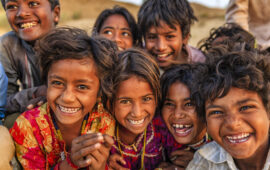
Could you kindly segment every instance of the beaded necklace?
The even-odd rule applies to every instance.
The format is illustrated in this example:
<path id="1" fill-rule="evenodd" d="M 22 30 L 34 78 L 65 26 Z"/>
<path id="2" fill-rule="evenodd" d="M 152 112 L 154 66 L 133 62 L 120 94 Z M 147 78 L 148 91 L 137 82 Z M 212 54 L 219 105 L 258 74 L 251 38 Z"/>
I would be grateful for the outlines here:
<path id="1" fill-rule="evenodd" d="M 190 147 L 196 150 L 198 149 L 204 144 L 209 143 L 207 142 L 211 141 L 211 139 L 209 135 L 208 134 L 207 132 L 203 138 L 201 138 L 203 139 L 198 142 L 194 144 L 188 145 Z"/>
<path id="2" fill-rule="evenodd" d="M 56 135 L 59 140 L 60 148 L 62 150 L 60 154 L 61 160 L 64 161 L 67 157 L 69 153 L 66 150 L 66 145 L 61 134 L 61 132 L 56 122 L 54 114 L 51 114 L 52 120 L 56 131 Z M 85 129 L 86 123 L 89 117 L 89 112 L 88 114 L 84 116 L 84 119 L 82 123 L 81 130 L 81 134 L 83 133 Z M 47 111 L 49 114 L 50 112 L 48 112 L 50 110 L 51 109 L 47 108 Z"/>
<path id="3" fill-rule="evenodd" d="M 141 166 L 140 170 L 143 170 L 144 168 L 144 158 L 145 154 L 146 140 L 146 131 L 147 127 L 144 131 L 144 136 L 143 149 L 141 159 Z M 122 152 L 120 144 L 119 130 L 119 126 L 117 125 L 116 133 L 118 134 L 116 134 L 117 138 L 118 146 L 121 156 L 124 158 L 123 154 L 123 150 Z M 137 152 L 137 149 L 134 148 L 136 148 L 134 144 L 134 142 L 131 146 L 133 147 L 136 152 Z"/>

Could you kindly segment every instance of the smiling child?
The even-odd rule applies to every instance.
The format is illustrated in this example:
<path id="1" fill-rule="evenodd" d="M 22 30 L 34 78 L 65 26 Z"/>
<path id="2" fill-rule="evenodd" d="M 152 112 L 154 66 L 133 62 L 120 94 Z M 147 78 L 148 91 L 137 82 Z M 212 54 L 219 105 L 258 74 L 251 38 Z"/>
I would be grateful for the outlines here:
<path id="1" fill-rule="evenodd" d="M 265 56 L 260 56 L 253 52 L 244 51 L 228 53 L 218 59 L 216 63 L 212 63 L 208 68 L 208 72 L 204 72 L 205 78 L 200 85 L 200 89 L 201 97 L 204 101 L 202 107 L 206 113 L 201 115 L 207 124 L 207 131 L 214 141 L 206 145 L 196 152 L 194 158 L 190 163 L 187 169 L 250 169 L 269 169 L 270 156 L 269 155 L 269 88 L 270 66 L 269 59 Z"/>

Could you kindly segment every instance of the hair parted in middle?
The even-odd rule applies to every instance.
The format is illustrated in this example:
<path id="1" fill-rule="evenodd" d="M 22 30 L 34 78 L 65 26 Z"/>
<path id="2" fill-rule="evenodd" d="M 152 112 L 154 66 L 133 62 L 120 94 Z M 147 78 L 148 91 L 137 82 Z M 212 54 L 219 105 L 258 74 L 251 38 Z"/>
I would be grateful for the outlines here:
<path id="1" fill-rule="evenodd" d="M 183 38 L 184 38 L 189 35 L 190 31 L 190 28 L 193 22 L 197 20 L 195 16 L 192 8 L 187 0 L 148 0 L 143 3 L 138 13 L 138 27 L 142 34 L 142 36 L 145 36 L 146 32 L 153 26 L 157 27 L 160 26 L 160 21 L 164 21 L 170 27 L 175 29 L 175 25 L 179 25 L 181 29 Z"/>
<path id="2" fill-rule="evenodd" d="M 160 90 L 160 74 L 158 65 L 153 57 L 147 53 L 140 49 L 132 48 L 131 48 L 118 54 L 118 60 L 119 60 L 116 66 L 113 76 L 112 75 L 111 81 L 113 88 L 113 92 L 109 97 L 109 99 L 110 107 L 113 108 L 113 103 L 115 98 L 116 92 L 121 82 L 127 80 L 133 76 L 135 76 L 142 79 L 143 80 L 148 82 L 153 91 L 157 105 L 159 102 L 161 97 Z"/>
<path id="3" fill-rule="evenodd" d="M 47 76 L 52 64 L 60 60 L 69 59 L 73 59 L 78 60 L 88 58 L 92 59 L 95 63 L 97 71 L 97 76 L 100 82 L 100 94 L 102 98 L 108 94 L 112 90 L 110 85 L 106 81 L 110 77 L 113 70 L 117 61 L 117 56 L 115 52 L 117 48 L 114 43 L 104 38 L 100 37 L 93 37 L 88 36 L 87 32 L 78 28 L 70 27 L 59 27 L 52 30 L 45 36 L 38 41 L 35 48 L 37 53 L 38 57 L 40 57 L 40 64 L 42 71 L 42 77 L 43 81 L 47 84 Z"/>

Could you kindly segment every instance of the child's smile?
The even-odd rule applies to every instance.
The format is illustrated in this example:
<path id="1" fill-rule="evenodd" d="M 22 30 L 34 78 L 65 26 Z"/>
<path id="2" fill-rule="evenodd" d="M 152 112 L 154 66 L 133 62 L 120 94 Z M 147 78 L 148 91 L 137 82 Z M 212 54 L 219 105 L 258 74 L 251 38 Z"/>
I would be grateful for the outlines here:
<path id="1" fill-rule="evenodd" d="M 19 37 L 29 42 L 34 41 L 40 38 L 46 34 L 53 28 L 54 28 L 59 19 L 60 8 L 57 6 L 53 9 L 51 9 L 51 5 L 49 1 L 47 0 L 38 0 L 34 1 L 24 0 L 15 0 L 17 1 L 6 0 L 6 6 L 5 4 L 7 18 L 10 25 L 15 33 L 17 33 Z"/>
<path id="2" fill-rule="evenodd" d="M 68 59 L 57 61 L 51 65 L 48 75 L 48 83 L 47 98 L 49 105 L 53 111 L 56 117 L 57 121 L 63 124 L 72 124 L 77 122 L 83 119 L 86 114 L 92 111 L 92 109 L 96 103 L 96 99 L 98 94 L 99 88 L 99 80 L 96 74 L 96 68 L 92 59 L 88 58 L 84 59 Z"/>
<path id="3" fill-rule="evenodd" d="M 191 103 L 189 90 L 185 84 L 178 82 L 174 82 L 168 89 L 167 95 L 162 108 L 162 116 L 169 130 L 174 137 L 177 142 L 181 144 L 192 144 L 196 143 L 202 139 L 206 132 L 206 129 L 204 123 L 200 121 L 195 110 L 195 106 Z"/>
<path id="4" fill-rule="evenodd" d="M 269 134 L 268 136 L 269 128 L 269 116 L 264 107 L 262 100 L 256 92 L 246 90 L 232 87 L 226 96 L 221 98 L 217 98 L 212 102 L 206 102 L 206 116 L 207 126 L 208 132 L 212 138 L 236 159 L 242 159 L 255 158 L 257 154 L 263 150 L 267 150 L 268 142 Z"/>

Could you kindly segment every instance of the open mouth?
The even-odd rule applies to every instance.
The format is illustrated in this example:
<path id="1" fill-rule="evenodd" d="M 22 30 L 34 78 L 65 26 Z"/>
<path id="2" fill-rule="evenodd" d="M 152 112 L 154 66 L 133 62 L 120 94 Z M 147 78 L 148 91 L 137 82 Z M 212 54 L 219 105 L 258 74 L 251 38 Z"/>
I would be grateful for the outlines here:
<path id="1" fill-rule="evenodd" d="M 193 126 L 194 125 L 189 124 L 183 125 L 185 124 L 172 124 L 172 128 L 173 127 L 175 131 L 178 136 L 186 136 L 190 134 L 192 130 Z"/>
<path id="2" fill-rule="evenodd" d="M 26 29 L 34 27 L 39 23 L 35 22 L 28 22 L 26 23 L 22 23 L 18 24 L 18 27 L 21 29 Z"/>
<path id="3" fill-rule="evenodd" d="M 174 52 L 170 52 L 172 53 L 167 54 L 169 53 L 165 54 L 155 54 L 155 55 L 159 61 L 163 61 L 168 59 L 170 56 L 174 54 Z"/>
<path id="4" fill-rule="evenodd" d="M 234 135 L 226 136 L 227 141 L 228 141 L 233 144 L 242 143 L 247 141 L 251 135 L 249 134 L 251 133 L 240 133 L 242 134 Z"/>
<path id="5" fill-rule="evenodd" d="M 59 108 L 61 112 L 68 113 L 70 114 L 78 112 L 80 109 L 81 108 L 72 108 L 66 107 L 59 105 L 58 104 L 58 108 Z"/>
<path id="6" fill-rule="evenodd" d="M 120 51 L 124 51 L 125 49 L 121 47 L 118 46 L 118 50 Z"/>
<path id="7" fill-rule="evenodd" d="M 144 117 L 143 119 L 139 120 L 134 120 L 128 119 L 129 122 L 134 125 L 139 125 L 143 124 L 143 123 L 145 119 Z"/>

